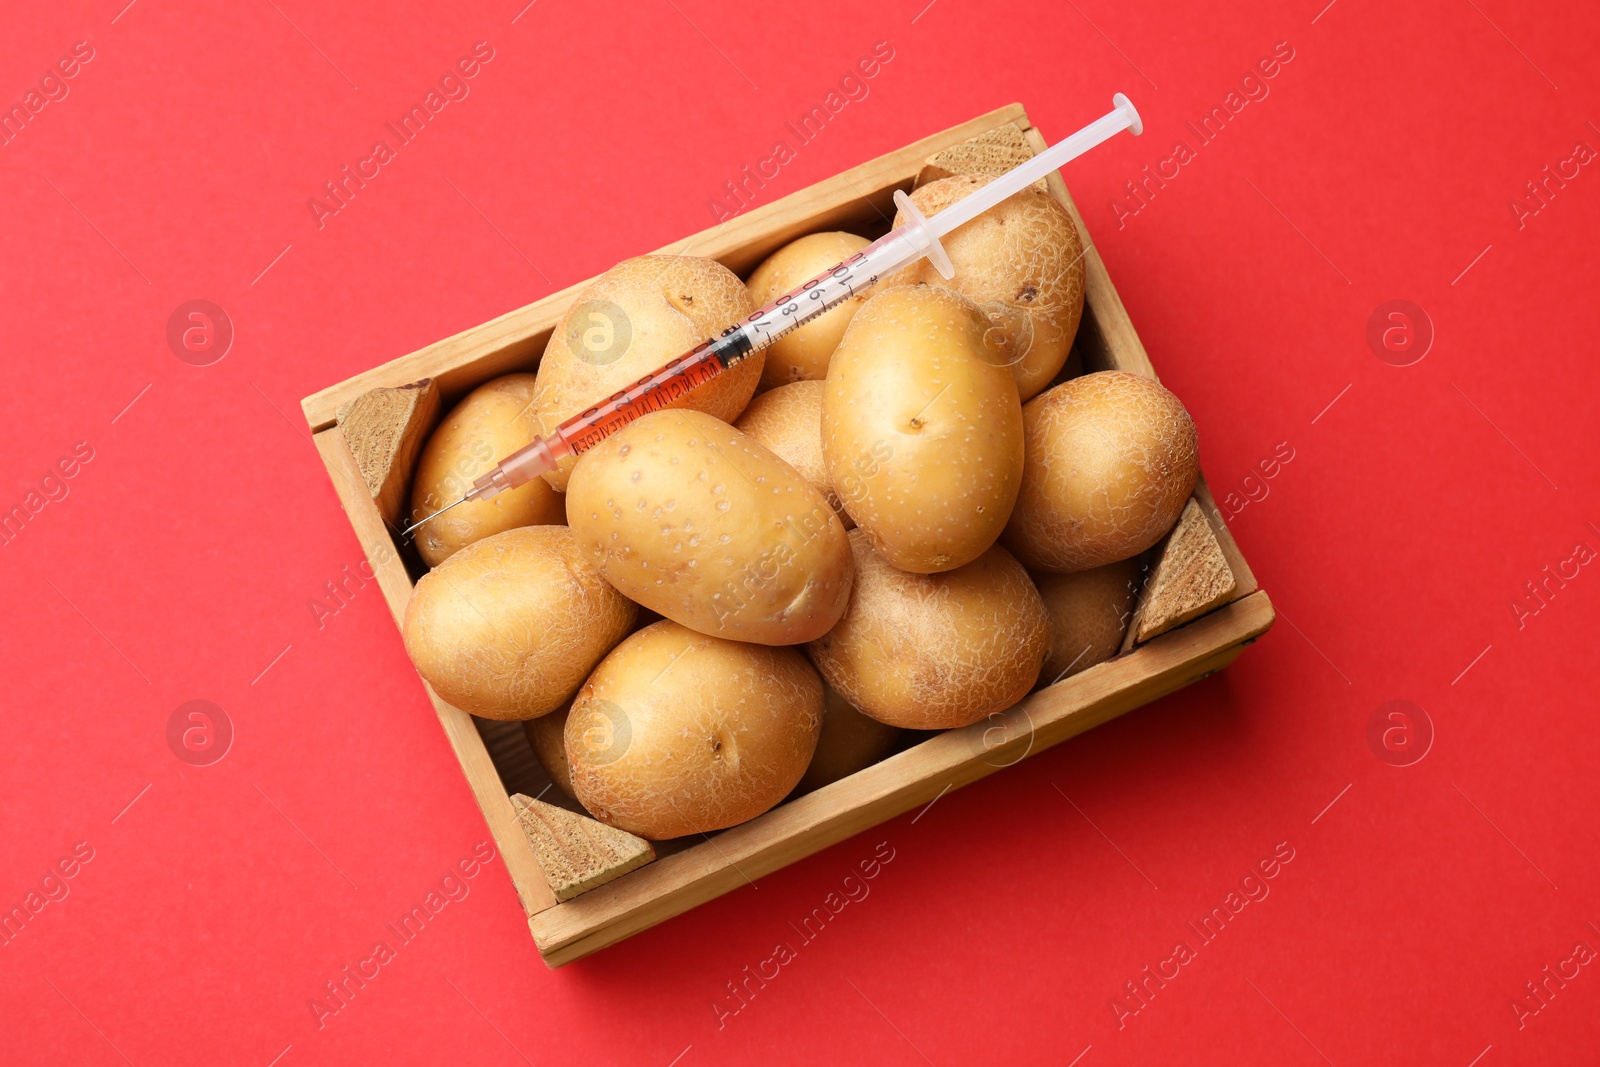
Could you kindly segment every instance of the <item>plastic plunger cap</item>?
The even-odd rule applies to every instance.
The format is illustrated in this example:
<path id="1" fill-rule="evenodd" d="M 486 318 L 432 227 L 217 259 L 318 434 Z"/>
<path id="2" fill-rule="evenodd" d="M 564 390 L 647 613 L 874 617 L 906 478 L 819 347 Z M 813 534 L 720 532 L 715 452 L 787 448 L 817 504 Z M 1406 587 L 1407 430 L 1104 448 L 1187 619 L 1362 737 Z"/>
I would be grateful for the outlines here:
<path id="1" fill-rule="evenodd" d="M 1129 118 L 1128 130 L 1136 137 L 1142 134 L 1142 120 L 1133 104 L 1125 94 L 1118 93 L 1113 96 L 1113 105 L 1115 109 L 1125 112 Z"/>

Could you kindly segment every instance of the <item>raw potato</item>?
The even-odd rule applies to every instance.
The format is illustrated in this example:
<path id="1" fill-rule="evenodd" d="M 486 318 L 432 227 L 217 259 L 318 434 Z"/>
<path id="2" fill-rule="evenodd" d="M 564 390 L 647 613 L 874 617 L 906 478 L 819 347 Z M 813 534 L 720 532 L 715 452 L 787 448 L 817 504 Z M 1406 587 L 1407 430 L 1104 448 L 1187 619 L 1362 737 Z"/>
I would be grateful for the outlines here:
<path id="1" fill-rule="evenodd" d="M 570 705 L 557 712 L 526 721 L 524 725 L 524 730 L 534 754 L 556 787 L 575 799 L 570 765 L 567 759 L 564 738 L 565 725 L 570 713 Z"/>
<path id="2" fill-rule="evenodd" d="M 859 711 L 830 687 L 825 687 L 821 733 L 813 759 L 795 791 L 797 795 L 807 793 L 875 764 L 891 754 L 904 731 L 877 721 Z"/>
<path id="3" fill-rule="evenodd" d="M 637 607 L 610 586 L 584 557 L 571 530 L 564 526 L 529 526 L 506 531 L 471 544 L 422 577 L 413 591 L 403 622 L 404 645 L 418 671 L 443 700 L 467 712 L 491 719 L 515 720 L 539 717 L 563 706 L 596 663 L 630 630 Z"/>
<path id="4" fill-rule="evenodd" d="M 608 271 L 577 296 L 573 306 L 554 329 L 539 366 L 533 400 L 535 431 L 545 436 L 557 425 L 650 373 L 754 312 L 757 306 L 739 278 L 715 260 L 689 256 L 645 256 L 629 259 Z M 731 423 L 747 405 L 761 377 L 765 352 L 757 352 L 714 379 L 673 401 L 670 406 L 704 411 Z M 569 457 L 543 477 L 556 489 L 564 491 L 575 460 Z"/>
<path id="5" fill-rule="evenodd" d="M 1080 234 L 1067 210 L 1052 194 L 1031 185 L 941 239 L 956 272 L 947 282 L 927 258 L 892 275 L 886 285 L 924 282 L 957 290 L 982 306 L 1008 341 L 1004 362 L 1009 363 L 1024 402 L 1048 386 L 1067 360 L 1082 315 L 1086 275 Z M 910 193 L 913 204 L 930 217 L 993 180 L 982 175 L 955 175 L 922 186 Z M 897 213 L 896 226 L 908 221 Z"/>
<path id="6" fill-rule="evenodd" d="M 529 444 L 536 433 L 529 408 L 535 379 L 533 374 L 517 373 L 493 379 L 469 393 L 434 430 L 420 454 L 413 480 L 411 521 L 417 521 L 460 498 L 472 485 L 474 477 L 486 472 L 507 455 Z M 561 497 L 540 479 L 487 499 L 463 503 L 418 528 L 414 537 L 420 554 L 429 567 L 436 567 L 459 549 L 485 537 L 520 526 L 564 523 L 564 507 Z"/>
<path id="7" fill-rule="evenodd" d="M 825 496 L 847 531 L 854 526 L 832 486 L 822 453 L 821 436 L 821 415 L 825 384 L 821 381 L 802 381 L 778 387 L 755 397 L 735 425 L 790 465 L 808 482 Z"/>
<path id="8" fill-rule="evenodd" d="M 666 620 L 631 635 L 600 663 L 576 697 L 564 733 L 575 793 L 585 808 L 604 823 L 655 840 L 720 830 L 752 819 L 781 801 L 802 777 L 816 749 L 822 718 L 823 687 L 816 673 L 797 650 L 756 646 L 703 635 Z"/>
<path id="9" fill-rule="evenodd" d="M 1012 510 L 1023 475 L 1023 430 L 1021 406 L 1010 371 L 989 361 L 988 321 L 971 301 L 949 290 L 920 285 L 889 288 L 872 297 L 854 318 L 828 368 L 822 418 L 823 451 L 831 481 L 849 514 L 896 567 L 921 574 L 948 571 L 976 559 L 995 542 Z"/>
<path id="10" fill-rule="evenodd" d="M 1198 479 L 1197 432 L 1180 400 L 1154 380 L 1122 371 L 1101 371 L 1067 381 L 1029 402 L 1024 409 L 1028 455 L 1017 502 L 1003 541 L 1029 569 L 1061 573 L 1085 570 L 1138 555 L 1173 528 Z"/>
<path id="11" fill-rule="evenodd" d="M 825 377 L 830 356 L 836 348 L 854 314 L 865 301 L 870 290 L 864 290 L 778 340 L 768 348 L 760 388 L 768 389 L 803 380 L 820 380 Z M 749 278 L 748 286 L 757 307 L 762 307 L 856 254 L 871 243 L 868 239 L 844 232 L 825 232 L 804 236 L 782 247 L 760 264 Z"/>
<path id="12" fill-rule="evenodd" d="M 1139 556 L 1089 570 L 1068 574 L 1040 574 L 1034 579 L 1051 621 L 1051 645 L 1039 678 L 1040 685 L 1050 685 L 1116 655 L 1129 625 L 1143 577 L 1143 565 Z"/>
<path id="13" fill-rule="evenodd" d="M 568 485 L 568 513 L 572 528 L 592 564 L 625 596 L 700 633 L 768 646 L 807 642 L 829 630 L 843 613 L 849 597 L 851 559 L 845 531 L 825 498 L 791 467 L 739 430 L 700 411 L 664 410 L 644 416 L 584 454 Z"/>
<path id="14" fill-rule="evenodd" d="M 932 575 L 911 574 L 895 569 L 859 529 L 849 534 L 856 565 L 856 580 L 847 614 L 831 632 L 806 647 L 826 681 L 854 706 L 881 722 L 912 729 L 935 730 L 966 726 L 1019 701 L 1033 688 L 1049 646 L 1049 621 L 1041 598 L 1022 566 L 1000 546 L 992 547 L 975 561 L 953 571 Z"/>

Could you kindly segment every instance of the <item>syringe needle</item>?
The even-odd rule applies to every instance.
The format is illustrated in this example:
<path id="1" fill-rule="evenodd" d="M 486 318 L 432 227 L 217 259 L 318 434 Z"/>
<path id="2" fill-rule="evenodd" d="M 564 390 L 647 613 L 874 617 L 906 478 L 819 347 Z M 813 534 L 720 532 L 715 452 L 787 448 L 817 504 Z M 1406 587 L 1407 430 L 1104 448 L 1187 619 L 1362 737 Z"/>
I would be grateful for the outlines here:
<path id="1" fill-rule="evenodd" d="M 555 468 L 560 457 L 571 454 L 563 439 L 556 435 L 554 447 L 549 439 L 537 437 L 528 445 L 508 456 L 488 472 L 476 478 L 472 487 L 460 498 L 443 508 L 413 523 L 400 533 L 402 537 L 454 507 L 469 501 L 487 500 L 506 490 L 514 489 Z"/>
<path id="2" fill-rule="evenodd" d="M 464 496 L 443 508 L 414 523 L 401 532 L 401 536 L 404 537 L 408 535 L 414 530 L 454 507 L 466 501 L 470 497 Z"/>

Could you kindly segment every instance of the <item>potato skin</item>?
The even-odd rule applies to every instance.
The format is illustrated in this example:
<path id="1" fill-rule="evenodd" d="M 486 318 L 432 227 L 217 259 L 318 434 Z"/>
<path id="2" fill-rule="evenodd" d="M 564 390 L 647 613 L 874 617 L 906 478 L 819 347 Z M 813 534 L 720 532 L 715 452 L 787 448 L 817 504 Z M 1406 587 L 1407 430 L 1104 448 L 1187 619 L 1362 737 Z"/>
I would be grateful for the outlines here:
<path id="1" fill-rule="evenodd" d="M 864 290 L 778 340 L 768 348 L 760 388 L 770 389 L 794 382 L 824 379 L 830 358 L 852 318 L 872 290 Z M 762 307 L 850 257 L 871 243 L 868 239 L 844 232 L 825 232 L 803 236 L 777 250 L 755 269 L 747 284 L 757 307 Z"/>
<path id="2" fill-rule="evenodd" d="M 582 291 L 551 335 L 540 363 L 533 398 L 535 431 L 544 436 L 560 424 L 753 313 L 757 306 L 739 278 L 715 260 L 689 256 L 642 256 L 623 261 Z M 732 423 L 747 404 L 761 378 L 765 352 L 756 352 L 724 373 L 673 402 L 672 407 L 700 410 Z M 567 458 L 543 477 L 556 489 L 564 492 L 575 460 Z M 607 346 L 597 353 L 586 348 L 589 338 L 599 336 Z M 611 321 L 619 310 L 625 322 Z M 603 332 L 591 334 L 591 325 Z"/>
<path id="3" fill-rule="evenodd" d="M 1034 580 L 1051 621 L 1051 643 L 1038 681 L 1041 686 L 1051 685 L 1116 655 L 1129 625 L 1145 570 L 1140 556 L 1071 574 L 1035 574 Z"/>
<path id="4" fill-rule="evenodd" d="M 825 386 L 823 381 L 802 381 L 778 387 L 754 397 L 735 425 L 795 469 L 804 479 L 825 496 L 847 531 L 855 526 L 833 488 L 822 453 L 821 434 L 821 416 Z"/>
<path id="5" fill-rule="evenodd" d="M 406 649 L 419 673 L 446 702 L 474 715 L 503 720 L 531 719 L 557 710 L 569 699 L 595 664 L 630 630 L 637 607 L 609 585 L 583 555 L 572 532 L 565 526 L 531 526 L 507 530 L 471 544 L 422 577 L 409 600 L 402 628 Z"/>
<path id="6" fill-rule="evenodd" d="M 921 282 L 955 289 L 992 313 L 992 320 L 1009 338 L 1011 350 L 1007 358 L 1024 402 L 1045 388 L 1065 364 L 1080 322 L 1084 303 L 1086 275 L 1081 238 L 1070 214 L 1051 193 L 1031 185 L 941 239 L 956 273 L 947 281 L 926 258 L 892 275 L 885 283 L 891 285 Z M 912 201 L 925 215 L 932 216 L 994 179 L 988 176 L 967 174 L 938 179 L 911 192 Z M 896 227 L 907 221 L 897 212 Z"/>
<path id="7" fill-rule="evenodd" d="M 855 316 L 829 366 L 822 415 L 823 452 L 830 478 L 847 512 L 897 568 L 922 574 L 955 569 L 979 557 L 997 539 L 1011 512 L 1023 474 L 1022 408 L 1010 371 L 987 361 L 994 355 L 984 342 L 990 323 L 970 300 L 949 290 L 919 285 L 888 288 L 874 295 Z"/>
<path id="8" fill-rule="evenodd" d="M 532 750 L 554 785 L 567 795 L 575 799 L 570 766 L 567 760 L 564 737 L 565 726 L 570 710 L 570 704 L 559 711 L 523 722 L 524 730 Z"/>
<path id="9" fill-rule="evenodd" d="M 904 731 L 871 718 L 852 706 L 837 691 L 825 686 L 822 727 L 815 753 L 794 794 L 801 795 L 851 775 L 882 760 L 893 752 Z"/>
<path id="10" fill-rule="evenodd" d="M 704 635 L 666 620 L 631 635 L 600 663 L 575 698 L 564 733 L 576 799 L 600 821 L 656 841 L 725 828 L 752 819 L 781 801 L 802 777 L 815 749 L 822 721 L 823 687 L 816 673 L 797 650 L 752 645 Z"/>
<path id="11" fill-rule="evenodd" d="M 452 409 L 430 436 L 420 454 L 412 483 L 412 518 L 413 523 L 452 503 L 472 487 L 473 479 L 494 467 L 501 459 L 531 442 L 536 432 L 529 410 L 535 379 L 533 374 L 517 373 L 496 378 L 474 389 Z M 466 502 L 418 527 L 414 537 L 422 559 L 433 568 L 461 548 L 483 538 L 519 526 L 557 524 L 565 522 L 562 498 L 540 479 L 484 500 Z"/>
<path id="12" fill-rule="evenodd" d="M 932 575 L 912 574 L 895 569 L 860 528 L 849 535 L 856 565 L 856 580 L 847 613 L 834 629 L 806 649 L 827 683 L 854 706 L 878 721 L 910 729 L 939 730 L 966 726 L 1019 701 L 1033 688 L 1049 644 L 1048 618 L 1038 592 L 1020 564 L 998 544 L 961 569 Z"/>
<path id="13" fill-rule="evenodd" d="M 851 559 L 845 531 L 824 497 L 787 464 L 739 430 L 699 411 L 665 410 L 648 414 L 583 454 L 568 486 L 568 519 L 590 562 L 628 597 L 670 619 L 705 634 L 766 645 L 802 644 L 829 630 L 846 608 L 851 577 Z"/>
<path id="14" fill-rule="evenodd" d="M 1156 381 L 1122 371 L 1100 371 L 1064 382 L 1029 402 L 1024 409 L 1027 458 L 1017 502 L 1004 535 L 1004 543 L 1030 570 L 1063 573 L 1085 570 L 1132 557 L 1152 546 L 1174 526 L 1199 477 L 1196 426 L 1180 401 Z"/>

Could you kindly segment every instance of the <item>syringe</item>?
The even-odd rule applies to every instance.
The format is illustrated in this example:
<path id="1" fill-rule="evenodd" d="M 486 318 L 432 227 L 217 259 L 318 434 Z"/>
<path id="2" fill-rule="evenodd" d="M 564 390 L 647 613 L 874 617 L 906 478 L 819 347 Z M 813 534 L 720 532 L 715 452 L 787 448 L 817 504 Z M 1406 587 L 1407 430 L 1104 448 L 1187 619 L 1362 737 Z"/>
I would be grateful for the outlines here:
<path id="1" fill-rule="evenodd" d="M 927 256 L 946 280 L 953 276 L 953 268 L 939 238 L 1123 130 L 1141 134 L 1142 120 L 1126 95 L 1114 95 L 1113 110 L 1055 145 L 962 198 L 929 219 L 923 216 L 903 190 L 894 192 L 894 203 L 909 221 L 841 263 L 782 296 L 725 331 L 559 425 L 556 429 L 502 460 L 494 469 L 479 477 L 463 497 L 406 528 L 405 534 L 462 502 L 485 499 L 524 484 L 557 467 L 562 458 L 579 455 L 643 415 L 661 409 L 774 341 L 894 272 Z"/>

